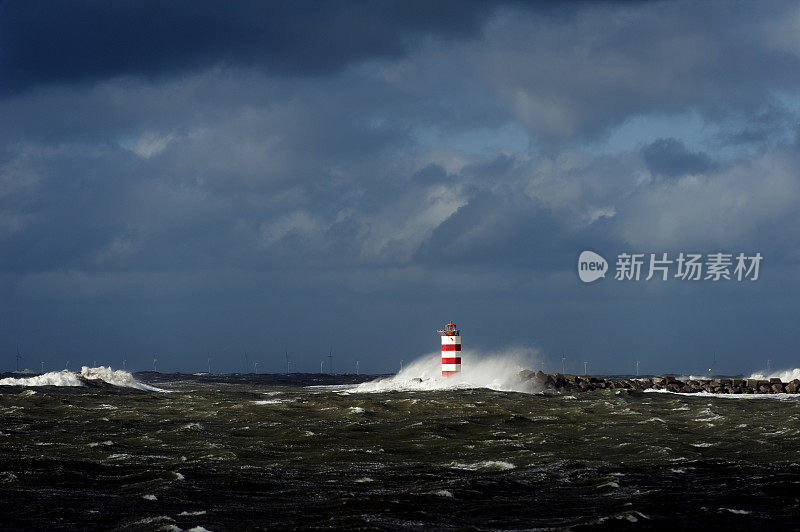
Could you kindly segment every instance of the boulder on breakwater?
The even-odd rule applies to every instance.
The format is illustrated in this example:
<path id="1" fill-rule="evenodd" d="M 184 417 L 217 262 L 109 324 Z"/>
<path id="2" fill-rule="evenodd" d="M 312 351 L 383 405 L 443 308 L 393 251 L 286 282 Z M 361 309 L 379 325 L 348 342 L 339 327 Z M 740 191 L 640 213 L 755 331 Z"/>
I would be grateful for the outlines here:
<path id="1" fill-rule="evenodd" d="M 692 393 L 705 392 L 723 394 L 767 394 L 786 393 L 793 394 L 800 393 L 800 378 L 786 383 L 776 378 L 767 380 L 731 378 L 697 379 L 679 380 L 673 376 L 659 377 L 612 378 L 556 374 L 547 374 L 541 371 L 523 370 L 520 374 L 520 378 L 531 383 L 535 389 L 556 392 L 578 392 L 611 389 L 637 391 L 651 389 L 682 393 Z"/>

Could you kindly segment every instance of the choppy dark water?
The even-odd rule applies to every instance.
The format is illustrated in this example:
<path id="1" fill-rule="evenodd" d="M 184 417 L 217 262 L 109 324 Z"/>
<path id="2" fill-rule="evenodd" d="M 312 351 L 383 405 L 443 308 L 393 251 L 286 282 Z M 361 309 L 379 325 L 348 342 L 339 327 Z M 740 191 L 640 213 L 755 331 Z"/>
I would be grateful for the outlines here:
<path id="1" fill-rule="evenodd" d="M 737 399 L 650 393 L 633 395 L 604 391 L 572 396 L 547 396 L 480 389 L 352 393 L 339 389 L 309 387 L 309 377 L 176 377 L 144 375 L 139 378 L 174 393 L 142 392 L 119 388 L 0 388 L 0 529 L 187 529 L 230 530 L 271 528 L 456 529 L 472 526 L 483 529 L 581 528 L 588 525 L 612 528 L 762 528 L 773 523 L 797 529 L 800 500 L 800 404 L 797 399 Z"/>

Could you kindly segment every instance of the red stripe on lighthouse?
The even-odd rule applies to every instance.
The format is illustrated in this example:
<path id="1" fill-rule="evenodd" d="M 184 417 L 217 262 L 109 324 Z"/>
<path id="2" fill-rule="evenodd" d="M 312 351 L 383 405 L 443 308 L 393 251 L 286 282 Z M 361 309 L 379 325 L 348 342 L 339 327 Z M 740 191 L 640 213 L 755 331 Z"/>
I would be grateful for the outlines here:
<path id="1" fill-rule="evenodd" d="M 461 364 L 461 357 L 449 358 L 442 357 L 442 364 Z"/>
<path id="2" fill-rule="evenodd" d="M 461 351 L 461 345 L 459 344 L 442 344 L 442 351 Z"/>

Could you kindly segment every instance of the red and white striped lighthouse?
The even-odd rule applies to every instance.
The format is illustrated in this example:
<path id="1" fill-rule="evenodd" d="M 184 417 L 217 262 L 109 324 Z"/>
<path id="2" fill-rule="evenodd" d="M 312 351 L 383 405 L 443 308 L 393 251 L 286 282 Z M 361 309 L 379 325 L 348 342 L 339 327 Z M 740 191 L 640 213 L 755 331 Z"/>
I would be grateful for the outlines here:
<path id="1" fill-rule="evenodd" d="M 453 321 L 450 321 L 443 330 L 436 331 L 441 335 L 442 365 L 442 376 L 448 376 L 457 373 L 461 371 L 461 345 L 460 332 Z"/>

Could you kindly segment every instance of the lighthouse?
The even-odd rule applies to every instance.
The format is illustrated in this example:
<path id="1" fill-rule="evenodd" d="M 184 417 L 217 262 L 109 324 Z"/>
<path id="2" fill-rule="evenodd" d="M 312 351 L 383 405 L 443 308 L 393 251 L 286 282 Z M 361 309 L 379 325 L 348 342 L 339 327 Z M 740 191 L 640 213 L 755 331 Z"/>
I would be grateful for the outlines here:
<path id="1" fill-rule="evenodd" d="M 442 375 L 447 376 L 452 375 L 461 371 L 461 345 L 460 332 L 453 321 L 451 321 L 445 325 L 444 330 L 437 331 L 441 336 L 442 364 Z"/>

